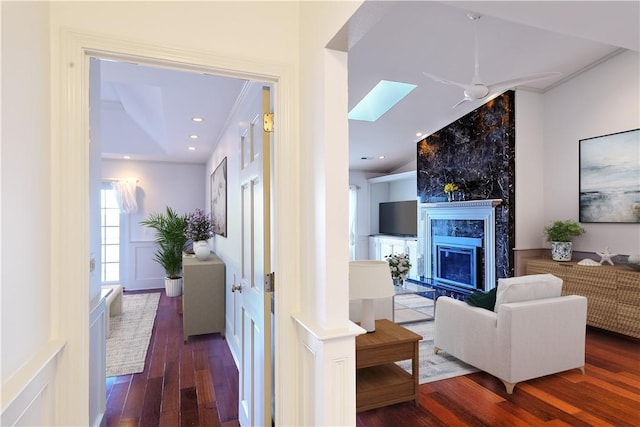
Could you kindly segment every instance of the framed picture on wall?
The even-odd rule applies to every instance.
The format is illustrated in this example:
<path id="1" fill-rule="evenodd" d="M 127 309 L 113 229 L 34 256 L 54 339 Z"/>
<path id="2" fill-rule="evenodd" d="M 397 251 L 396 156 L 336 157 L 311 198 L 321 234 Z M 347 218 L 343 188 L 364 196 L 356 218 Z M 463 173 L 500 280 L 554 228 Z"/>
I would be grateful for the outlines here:
<path id="1" fill-rule="evenodd" d="M 211 175 L 211 213 L 214 226 L 214 233 L 227 238 L 227 158 L 225 157 Z"/>
<path id="2" fill-rule="evenodd" d="M 579 140 L 579 221 L 586 223 L 640 223 L 640 129 L 636 129 L 617 133 Z"/>

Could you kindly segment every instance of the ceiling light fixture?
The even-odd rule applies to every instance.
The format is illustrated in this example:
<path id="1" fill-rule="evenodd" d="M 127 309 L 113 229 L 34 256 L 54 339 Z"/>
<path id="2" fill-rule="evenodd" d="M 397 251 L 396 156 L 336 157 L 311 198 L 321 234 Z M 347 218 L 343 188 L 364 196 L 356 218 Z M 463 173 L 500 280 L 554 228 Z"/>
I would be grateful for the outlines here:
<path id="1" fill-rule="evenodd" d="M 197 139 L 198 137 L 198 135 L 194 134 L 190 135 L 189 134 L 189 138 L 193 139 Z"/>
<path id="2" fill-rule="evenodd" d="M 383 158 L 384 160 L 385 156 L 379 156 L 378 158 L 382 160 Z"/>
<path id="3" fill-rule="evenodd" d="M 348 118 L 352 120 L 359 120 L 373 122 L 379 118 L 413 90 L 418 86 L 406 83 L 382 80 L 348 113 Z"/>
<path id="4" fill-rule="evenodd" d="M 419 137 L 423 135 L 423 133 L 421 132 L 417 132 L 416 135 L 416 137 Z"/>
<path id="5" fill-rule="evenodd" d="M 131 159 L 132 158 L 128 155 L 124 155 L 123 158 L 129 160 L 127 159 Z"/>
<path id="6" fill-rule="evenodd" d="M 192 117 L 192 119 L 191 120 L 195 122 L 202 122 L 205 120 L 201 117 L 199 117 L 195 116 L 197 117 Z"/>
<path id="7" fill-rule="evenodd" d="M 193 146 L 189 146 L 188 149 L 190 151 L 195 151 L 196 149 L 197 148 Z"/>

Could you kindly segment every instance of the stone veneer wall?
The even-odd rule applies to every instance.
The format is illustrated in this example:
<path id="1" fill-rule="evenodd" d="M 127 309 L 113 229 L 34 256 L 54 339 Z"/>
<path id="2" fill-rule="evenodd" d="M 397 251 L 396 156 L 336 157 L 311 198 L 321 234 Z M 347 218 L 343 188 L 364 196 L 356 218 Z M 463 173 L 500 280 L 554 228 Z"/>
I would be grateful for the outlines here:
<path id="1" fill-rule="evenodd" d="M 514 272 L 515 212 L 515 120 L 514 103 L 515 95 L 513 91 L 508 91 L 447 126 L 425 138 L 417 143 L 417 194 L 422 202 L 446 202 L 446 195 L 443 190 L 446 183 L 456 183 L 460 189 L 459 197 L 463 196 L 464 200 L 493 199 L 502 199 L 503 203 L 496 208 L 496 277 L 512 277 Z M 470 232 L 474 227 L 470 224 L 465 234 L 475 234 Z"/>

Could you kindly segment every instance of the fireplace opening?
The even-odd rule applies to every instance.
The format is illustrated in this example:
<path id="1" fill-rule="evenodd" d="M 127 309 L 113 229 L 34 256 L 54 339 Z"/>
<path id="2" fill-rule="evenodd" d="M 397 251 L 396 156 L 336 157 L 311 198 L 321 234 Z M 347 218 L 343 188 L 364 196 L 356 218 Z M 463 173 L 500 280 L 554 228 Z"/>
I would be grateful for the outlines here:
<path id="1" fill-rule="evenodd" d="M 482 269 L 482 239 L 478 238 L 447 236 L 433 236 L 433 263 L 434 279 L 438 282 L 447 284 L 471 290 L 479 289 L 483 290 Z"/>

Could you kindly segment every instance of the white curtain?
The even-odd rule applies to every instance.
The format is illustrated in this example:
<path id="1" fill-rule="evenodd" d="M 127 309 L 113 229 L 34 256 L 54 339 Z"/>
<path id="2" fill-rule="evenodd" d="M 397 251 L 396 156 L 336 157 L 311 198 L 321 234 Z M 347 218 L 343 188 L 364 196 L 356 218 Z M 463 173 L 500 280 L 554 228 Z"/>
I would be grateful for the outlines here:
<path id="1" fill-rule="evenodd" d="M 350 185 L 349 188 L 349 248 L 350 260 L 356 260 L 357 233 L 357 193 L 358 187 L 355 185 Z"/>
<path id="2" fill-rule="evenodd" d="M 124 213 L 136 213 L 138 209 L 136 198 L 136 192 L 137 184 L 136 180 L 121 180 L 112 182 L 112 188 L 116 191 L 118 203 L 120 208 L 120 211 Z"/>

